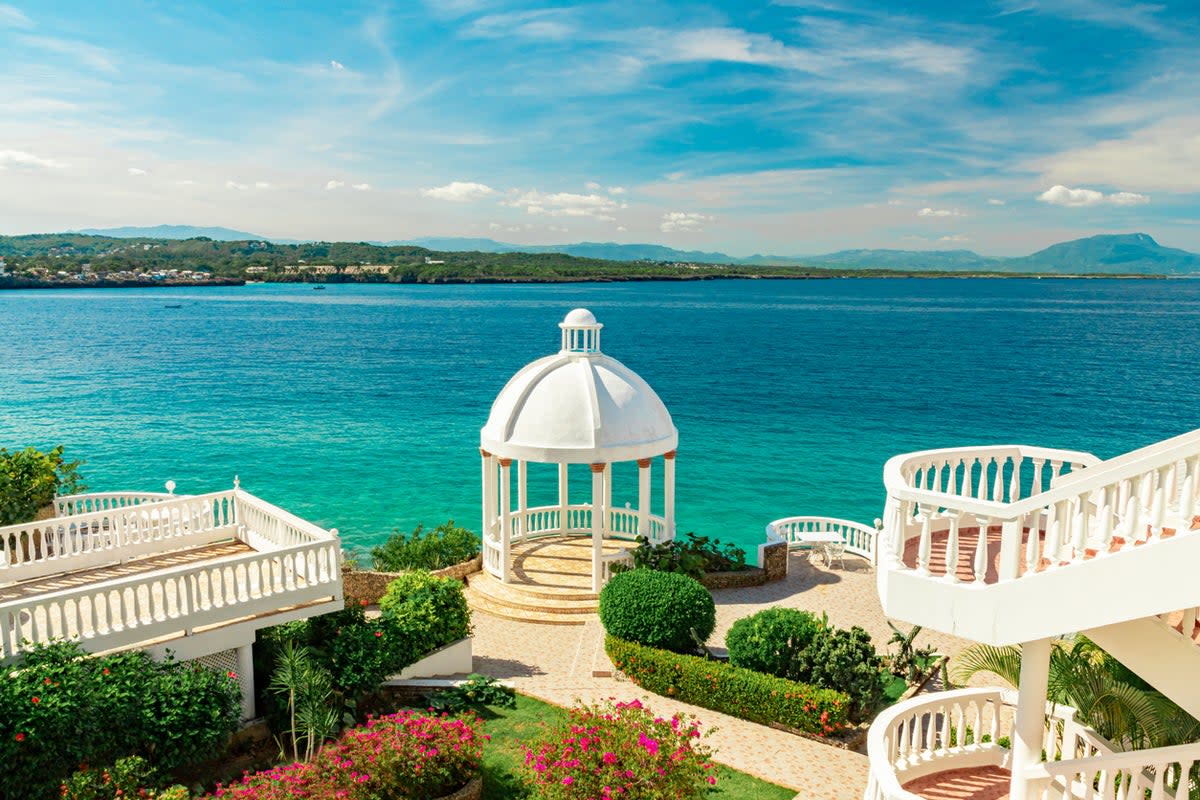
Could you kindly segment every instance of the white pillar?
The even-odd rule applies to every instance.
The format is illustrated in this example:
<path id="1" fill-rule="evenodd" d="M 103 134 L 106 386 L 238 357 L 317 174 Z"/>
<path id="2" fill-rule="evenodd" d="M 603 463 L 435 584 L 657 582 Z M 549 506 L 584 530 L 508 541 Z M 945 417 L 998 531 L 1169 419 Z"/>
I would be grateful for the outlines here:
<path id="1" fill-rule="evenodd" d="M 502 582 L 510 583 L 510 567 L 511 529 L 512 524 L 511 501 L 511 468 L 512 459 L 506 458 L 500 458 L 500 506 L 499 513 L 501 533 L 501 560 Z"/>
<path id="2" fill-rule="evenodd" d="M 603 505 L 605 488 L 604 483 L 606 464 L 591 464 L 592 478 L 592 500 L 591 517 L 592 539 L 592 585 L 593 591 L 598 593 L 602 587 L 602 580 L 601 561 L 603 553 L 602 543 L 604 530 L 603 519 Z"/>
<path id="3" fill-rule="evenodd" d="M 649 516 L 651 500 L 651 459 L 638 459 L 639 479 L 638 534 L 652 539 L 649 522 Z"/>
<path id="4" fill-rule="evenodd" d="M 515 531 L 523 536 L 528 533 L 528 522 L 526 514 L 528 509 L 527 494 L 527 462 L 521 459 L 518 463 L 518 521 Z"/>
<path id="5" fill-rule="evenodd" d="M 1033 800 L 1034 792 L 1030 781 L 1024 778 L 1025 769 L 1040 762 L 1043 742 L 1050 656 L 1052 640 L 1048 638 L 1021 644 L 1022 656 L 1016 715 L 1011 743 L 1011 771 L 1009 800 Z"/>
<path id="6" fill-rule="evenodd" d="M 481 448 L 481 485 L 482 489 L 481 510 L 482 521 L 481 530 L 481 537 L 486 539 L 489 535 L 491 520 L 494 516 L 491 510 L 495 491 L 494 482 L 495 467 L 490 453 Z"/>
<path id="7" fill-rule="evenodd" d="M 569 504 L 569 465 L 565 463 L 558 464 L 558 502 L 560 513 L 560 533 L 566 534 L 568 530 L 568 512 L 567 507 Z"/>
<path id="8" fill-rule="evenodd" d="M 613 465 L 610 463 L 606 465 L 604 475 L 605 492 L 604 501 L 604 519 L 606 529 L 609 525 L 610 512 L 612 508 L 613 482 L 612 476 L 613 472 Z"/>
<path id="9" fill-rule="evenodd" d="M 238 680 L 241 691 L 241 712 L 243 720 L 255 719 L 254 675 L 254 670 L 252 652 L 252 644 L 246 644 L 237 648 L 237 654 L 238 666 L 237 670 Z"/>
<path id="10" fill-rule="evenodd" d="M 665 524 L 664 539 L 673 539 L 675 535 L 675 465 L 676 451 L 672 450 L 664 454 L 664 516 Z"/>

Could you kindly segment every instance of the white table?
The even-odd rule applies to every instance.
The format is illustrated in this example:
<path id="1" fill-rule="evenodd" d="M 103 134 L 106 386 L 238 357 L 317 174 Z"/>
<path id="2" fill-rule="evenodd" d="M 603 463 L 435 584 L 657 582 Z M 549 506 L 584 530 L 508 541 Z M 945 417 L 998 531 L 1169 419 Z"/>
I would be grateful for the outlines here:
<path id="1" fill-rule="evenodd" d="M 834 531 L 812 531 L 797 534 L 793 540 L 794 543 L 817 546 L 821 547 L 825 560 L 825 566 L 831 566 L 832 558 L 837 558 L 841 563 L 842 557 L 842 552 L 832 552 L 835 545 L 844 545 L 844 539 L 841 533 Z"/>

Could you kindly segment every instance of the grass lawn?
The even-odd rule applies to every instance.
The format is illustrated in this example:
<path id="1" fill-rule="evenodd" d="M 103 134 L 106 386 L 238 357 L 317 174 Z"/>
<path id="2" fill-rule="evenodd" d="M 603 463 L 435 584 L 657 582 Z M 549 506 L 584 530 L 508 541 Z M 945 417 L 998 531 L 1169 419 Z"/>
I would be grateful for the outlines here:
<path id="1" fill-rule="evenodd" d="M 515 773 L 523 760 L 520 749 L 520 742 L 537 734 L 540 723 L 553 721 L 565 715 L 564 709 L 518 693 L 516 707 L 512 709 L 493 709 L 485 723 L 485 730 L 491 737 L 491 746 L 484 749 L 484 799 L 489 800 L 515 800 L 529 796 Z M 758 779 L 723 766 L 719 766 L 717 787 L 708 796 L 728 800 L 791 800 L 797 792 Z"/>

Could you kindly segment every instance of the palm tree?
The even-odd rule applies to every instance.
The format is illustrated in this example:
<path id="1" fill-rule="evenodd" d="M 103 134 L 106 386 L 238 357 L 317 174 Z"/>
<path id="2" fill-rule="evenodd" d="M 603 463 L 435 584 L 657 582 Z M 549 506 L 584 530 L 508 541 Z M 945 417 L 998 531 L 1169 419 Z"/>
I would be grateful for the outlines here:
<path id="1" fill-rule="evenodd" d="M 1048 701 L 1074 707 L 1079 721 L 1091 727 L 1108 740 L 1128 749 L 1141 749 L 1179 744 L 1200 740 L 1200 723 L 1160 693 L 1156 691 L 1086 637 L 1078 635 L 1071 640 L 1056 641 L 1052 647 L 1049 664 Z M 1016 688 L 1019 683 L 1022 650 L 1015 646 L 1000 647 L 978 644 L 965 648 L 954 661 L 954 680 L 962 684 L 979 672 L 989 672 L 999 676 Z"/>

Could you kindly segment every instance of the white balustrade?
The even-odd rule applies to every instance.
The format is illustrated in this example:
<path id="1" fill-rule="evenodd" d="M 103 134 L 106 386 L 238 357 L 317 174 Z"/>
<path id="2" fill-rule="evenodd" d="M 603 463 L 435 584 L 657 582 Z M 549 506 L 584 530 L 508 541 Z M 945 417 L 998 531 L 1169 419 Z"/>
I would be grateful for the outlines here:
<path id="1" fill-rule="evenodd" d="M 873 527 L 849 520 L 820 516 L 794 516 L 773 521 L 766 526 L 767 543 L 778 542 L 786 542 L 790 549 L 804 547 L 812 544 L 812 534 L 824 535 L 832 533 L 840 535 L 845 545 L 846 552 L 861 556 L 871 562 L 875 563 L 877 530 Z"/>
<path id="2" fill-rule="evenodd" d="M 340 543 L 331 536 L 325 540 L 262 553 L 257 552 L 194 565 L 166 569 L 0 603 L 0 660 L 9 658 L 30 645 L 66 638 L 79 640 L 85 649 L 106 650 L 127 646 L 158 637 L 187 633 L 195 628 L 261 615 L 288 607 L 341 596 Z"/>
<path id="3" fill-rule="evenodd" d="M 1118 552 L 1185 530 L 1200 504 L 1200 429 L 1103 462 L 1086 453 L 1016 446 L 928 451 L 897 456 L 885 465 L 885 484 L 888 492 L 880 557 L 891 570 L 909 570 L 935 578 L 956 579 L 948 564 L 959 564 L 959 554 L 971 567 L 975 582 L 987 581 L 993 553 L 988 550 L 988 533 L 1000 533 L 998 581 Z M 947 557 L 939 569 L 930 569 L 934 538 L 943 543 Z M 963 529 L 974 529 L 968 539 Z"/>
<path id="4" fill-rule="evenodd" d="M 62 572 L 121 562 L 131 557 L 164 552 L 230 538 L 235 535 L 234 490 L 197 496 L 184 496 L 158 502 L 117 508 L 0 527 L 0 581 L 20 581 Z"/>
<path id="5" fill-rule="evenodd" d="M 613 566 L 619 564 L 631 568 L 633 567 L 634 563 L 632 555 L 630 551 L 626 549 L 622 549 L 618 551 L 604 554 L 601 558 L 601 578 L 602 584 L 606 584 L 615 573 L 613 571 Z"/>
<path id="6" fill-rule="evenodd" d="M 639 512 L 628 508 L 609 509 L 608 527 L 605 532 L 606 536 L 613 538 L 634 539 L 639 535 Z"/>
<path id="7" fill-rule="evenodd" d="M 235 501 L 234 508 L 235 520 L 245 534 L 253 538 L 247 542 L 256 549 L 283 548 L 332 539 L 333 534 L 274 505 L 237 488 L 233 493 Z"/>
<path id="8" fill-rule="evenodd" d="M 157 492 L 112 492 L 108 493 L 85 493 L 55 497 L 53 503 L 55 516 L 60 517 L 95 512 L 113 510 L 173 499 L 178 496 L 169 493 Z"/>
<path id="9" fill-rule="evenodd" d="M 886 709 L 874 720 L 868 733 L 869 781 L 863 800 L 919 800 L 919 796 L 904 789 L 902 785 L 932 774 L 957 769 L 978 769 L 991 766 L 1008 766 L 1007 742 L 1012 737 L 1017 695 L 1012 691 L 989 688 L 974 688 L 920 695 Z M 1047 771 L 1082 762 L 1098 765 L 1127 754 L 1117 753 L 1114 745 L 1075 719 L 1075 710 L 1067 706 L 1048 704 L 1042 749 L 1050 762 L 1036 765 L 1036 773 L 1045 778 Z M 1052 797 L 1085 797 L 1077 794 L 1060 794 Z"/>

